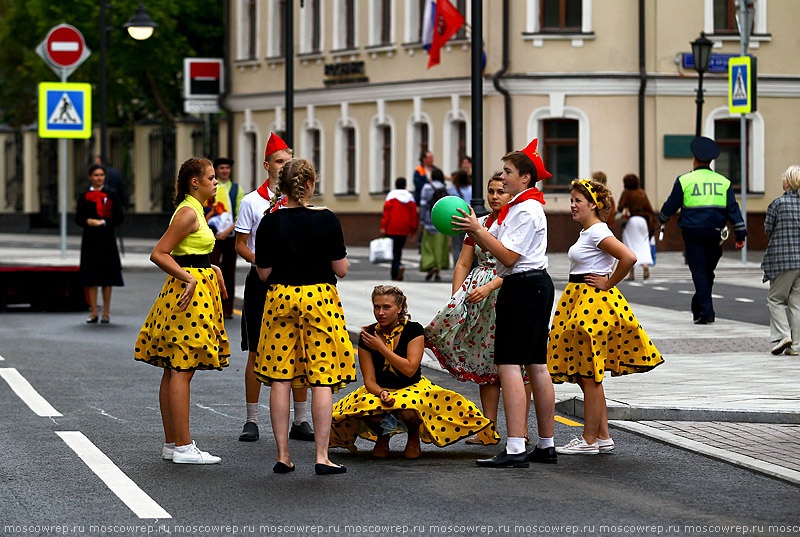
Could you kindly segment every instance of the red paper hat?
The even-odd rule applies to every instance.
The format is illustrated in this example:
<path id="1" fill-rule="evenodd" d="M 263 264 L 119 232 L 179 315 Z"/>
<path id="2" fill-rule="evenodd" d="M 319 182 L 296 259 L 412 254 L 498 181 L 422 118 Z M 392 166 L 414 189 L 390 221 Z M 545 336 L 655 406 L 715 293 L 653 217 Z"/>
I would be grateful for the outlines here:
<path id="1" fill-rule="evenodd" d="M 546 171 L 544 164 L 540 155 L 537 150 L 538 138 L 534 138 L 527 147 L 521 150 L 533 163 L 537 173 L 537 181 L 553 177 L 551 176 L 553 175 Z"/>
<path id="2" fill-rule="evenodd" d="M 278 136 L 273 132 L 271 134 L 266 147 L 265 154 L 265 161 L 273 154 L 278 151 L 283 150 L 289 150 L 289 149 L 285 142 Z"/>

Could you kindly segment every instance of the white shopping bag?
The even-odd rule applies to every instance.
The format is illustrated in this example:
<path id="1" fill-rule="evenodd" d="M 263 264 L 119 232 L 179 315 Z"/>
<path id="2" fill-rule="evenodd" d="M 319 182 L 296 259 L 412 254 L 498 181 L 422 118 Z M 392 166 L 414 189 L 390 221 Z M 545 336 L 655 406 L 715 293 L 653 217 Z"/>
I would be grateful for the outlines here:
<path id="1" fill-rule="evenodd" d="M 393 258 L 393 239 L 386 237 L 382 237 L 370 241 L 369 250 L 369 259 L 371 263 L 391 262 Z"/>

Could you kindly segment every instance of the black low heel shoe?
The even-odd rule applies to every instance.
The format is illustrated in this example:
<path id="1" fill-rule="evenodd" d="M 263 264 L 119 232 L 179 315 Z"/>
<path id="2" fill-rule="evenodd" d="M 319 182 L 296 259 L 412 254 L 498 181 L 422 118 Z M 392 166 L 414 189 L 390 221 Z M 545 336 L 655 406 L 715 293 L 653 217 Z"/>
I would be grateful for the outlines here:
<path id="1" fill-rule="evenodd" d="M 86 321 L 87 324 L 93 324 L 98 323 L 99 318 L 96 316 L 90 316 Z"/>
<path id="2" fill-rule="evenodd" d="M 318 475 L 326 475 L 341 474 L 346 473 L 347 470 L 345 466 L 334 466 L 316 463 L 315 466 L 315 473 Z"/>
<path id="3" fill-rule="evenodd" d="M 273 467 L 273 473 L 284 474 L 289 473 L 295 471 L 295 465 L 289 466 L 281 462 L 277 462 Z"/>

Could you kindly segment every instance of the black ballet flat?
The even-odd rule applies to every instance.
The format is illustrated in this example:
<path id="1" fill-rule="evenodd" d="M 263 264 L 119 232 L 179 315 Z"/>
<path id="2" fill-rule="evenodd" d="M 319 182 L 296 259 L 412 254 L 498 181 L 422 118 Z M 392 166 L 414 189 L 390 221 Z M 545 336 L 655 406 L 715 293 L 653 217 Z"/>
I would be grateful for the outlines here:
<path id="1" fill-rule="evenodd" d="M 103 324 L 109 324 L 110 322 L 110 317 L 105 315 L 101 318 L 100 322 Z"/>
<path id="2" fill-rule="evenodd" d="M 295 471 L 295 465 L 289 466 L 279 461 L 274 465 L 272 469 L 274 473 L 283 474 L 289 473 Z"/>
<path id="3" fill-rule="evenodd" d="M 90 316 L 86 321 L 87 324 L 94 324 L 98 323 L 99 318 L 96 316 Z"/>
<path id="4" fill-rule="evenodd" d="M 328 475 L 341 474 L 346 473 L 347 470 L 345 466 L 335 466 L 317 463 L 315 466 L 315 473 L 318 475 Z"/>

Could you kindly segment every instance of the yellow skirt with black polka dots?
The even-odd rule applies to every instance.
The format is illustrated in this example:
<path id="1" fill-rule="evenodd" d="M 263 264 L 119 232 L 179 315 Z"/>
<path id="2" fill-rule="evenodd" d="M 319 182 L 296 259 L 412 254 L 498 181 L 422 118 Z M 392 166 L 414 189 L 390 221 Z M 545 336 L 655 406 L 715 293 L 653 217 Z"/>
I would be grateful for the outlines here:
<path id="1" fill-rule="evenodd" d="M 364 418 L 382 416 L 388 412 L 408 409 L 414 410 L 421 421 L 420 428 L 420 439 L 424 442 L 443 447 L 475 434 L 486 444 L 499 443 L 499 436 L 495 430 L 494 423 L 483 415 L 475 404 L 457 393 L 440 387 L 432 383 L 423 376 L 419 382 L 405 388 L 388 390 L 395 399 L 391 406 L 382 403 L 378 397 L 368 392 L 364 385 L 334 404 L 329 447 L 342 447 L 353 449 L 356 438 L 360 437 L 375 442 L 378 438 L 377 434 L 365 424 Z"/>
<path id="2" fill-rule="evenodd" d="M 135 348 L 135 359 L 159 367 L 182 371 L 204 369 L 220 370 L 228 365 L 230 349 L 224 325 L 220 292 L 215 272 L 210 268 L 197 268 L 188 267 L 183 268 L 197 279 L 197 283 L 193 297 L 186 310 L 181 311 L 177 303 L 187 284 L 171 276 L 168 277 L 138 336 Z"/>
<path id="3" fill-rule="evenodd" d="M 616 288 L 604 291 L 583 283 L 569 283 L 559 300 L 551 328 L 547 364 L 553 383 L 576 382 L 579 377 L 590 378 L 600 383 L 607 371 L 613 376 L 646 372 L 662 363 L 663 359 L 637 320 L 626 300 Z"/>
<path id="4" fill-rule="evenodd" d="M 254 372 L 259 381 L 267 385 L 275 381 L 292 381 L 292 387 L 327 386 L 335 392 L 356 379 L 355 358 L 336 285 L 323 283 L 319 284 L 294 286 L 271 284 L 267 293 Z"/>

